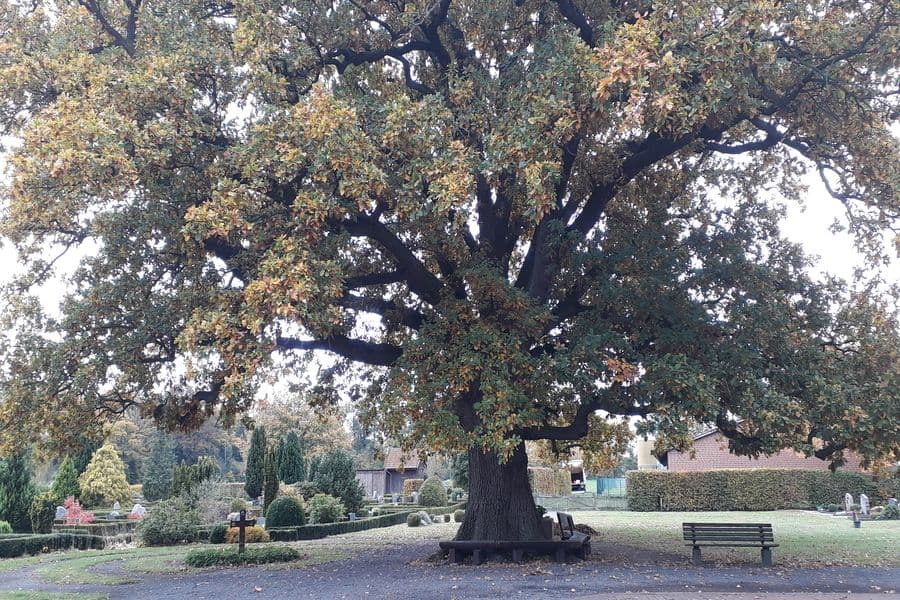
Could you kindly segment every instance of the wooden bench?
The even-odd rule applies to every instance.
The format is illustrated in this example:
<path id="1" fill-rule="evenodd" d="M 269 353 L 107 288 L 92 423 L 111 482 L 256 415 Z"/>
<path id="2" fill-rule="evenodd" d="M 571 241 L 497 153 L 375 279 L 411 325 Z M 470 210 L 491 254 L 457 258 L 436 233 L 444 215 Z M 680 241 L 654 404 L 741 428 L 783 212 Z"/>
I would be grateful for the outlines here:
<path id="1" fill-rule="evenodd" d="M 449 541 L 442 541 L 438 544 L 442 550 L 448 551 L 451 561 L 458 563 L 463 561 L 466 556 L 471 555 L 473 564 L 478 565 L 483 563 L 490 554 L 501 552 L 510 552 L 514 562 L 521 562 L 526 552 L 538 555 L 552 555 L 557 562 L 565 562 L 567 555 L 572 554 L 586 560 L 590 553 L 590 536 L 574 530 L 574 523 L 571 516 L 565 513 L 558 513 L 562 536 L 562 540 L 494 541 L 481 540 Z"/>
<path id="2" fill-rule="evenodd" d="M 771 549 L 779 545 L 774 543 L 773 530 L 771 524 L 736 523 L 683 523 L 683 533 L 686 546 L 692 546 L 692 564 L 701 565 L 701 546 L 746 547 L 761 547 L 762 566 L 773 566 Z"/>

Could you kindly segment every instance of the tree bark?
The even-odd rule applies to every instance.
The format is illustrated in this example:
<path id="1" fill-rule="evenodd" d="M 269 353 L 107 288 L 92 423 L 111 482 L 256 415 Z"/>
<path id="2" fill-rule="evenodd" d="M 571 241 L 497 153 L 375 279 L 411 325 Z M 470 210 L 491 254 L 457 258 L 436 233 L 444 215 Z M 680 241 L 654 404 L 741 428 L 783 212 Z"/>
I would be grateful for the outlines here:
<path id="1" fill-rule="evenodd" d="M 473 449 L 469 451 L 470 470 L 469 497 L 464 519 L 455 540 L 511 540 L 515 541 L 543 539 L 527 472 L 527 458 L 524 443 L 520 443 L 507 463 L 502 463 L 494 453 Z"/>

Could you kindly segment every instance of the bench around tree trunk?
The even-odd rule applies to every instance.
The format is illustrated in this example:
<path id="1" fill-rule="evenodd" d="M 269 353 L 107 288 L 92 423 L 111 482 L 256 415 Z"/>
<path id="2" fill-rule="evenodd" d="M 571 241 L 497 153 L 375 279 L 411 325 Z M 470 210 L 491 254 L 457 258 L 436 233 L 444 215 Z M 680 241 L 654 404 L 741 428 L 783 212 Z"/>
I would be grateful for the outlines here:
<path id="1" fill-rule="evenodd" d="M 760 547 L 763 566 L 773 566 L 771 549 L 778 546 L 774 541 L 773 530 L 771 524 L 745 523 L 683 523 L 683 533 L 686 546 L 692 546 L 692 564 L 701 565 L 701 546 L 741 547 Z"/>
<path id="2" fill-rule="evenodd" d="M 590 554 L 590 536 L 574 530 L 574 522 L 570 514 L 557 512 L 562 540 L 500 541 L 479 540 L 443 541 L 439 543 L 441 549 L 449 551 L 451 561 L 458 563 L 471 553 L 473 564 L 479 565 L 491 554 L 501 552 L 510 552 L 514 562 L 521 562 L 526 552 L 538 555 L 552 555 L 557 562 L 565 562 L 567 554 L 573 554 L 585 561 Z"/>

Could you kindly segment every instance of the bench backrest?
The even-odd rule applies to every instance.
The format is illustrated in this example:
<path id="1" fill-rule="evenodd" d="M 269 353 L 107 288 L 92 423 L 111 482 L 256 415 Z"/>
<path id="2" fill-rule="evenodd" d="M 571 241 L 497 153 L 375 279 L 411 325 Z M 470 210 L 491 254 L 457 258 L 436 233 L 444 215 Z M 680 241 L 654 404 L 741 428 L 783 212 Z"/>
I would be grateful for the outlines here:
<path id="1" fill-rule="evenodd" d="M 749 542 L 770 543 L 774 541 L 772 524 L 750 523 L 683 523 L 684 540 L 692 542 Z"/>
<path id="2" fill-rule="evenodd" d="M 562 512 L 557 512 L 557 515 L 560 527 L 561 539 L 565 540 L 571 538 L 574 531 L 574 520 L 570 514 Z"/>

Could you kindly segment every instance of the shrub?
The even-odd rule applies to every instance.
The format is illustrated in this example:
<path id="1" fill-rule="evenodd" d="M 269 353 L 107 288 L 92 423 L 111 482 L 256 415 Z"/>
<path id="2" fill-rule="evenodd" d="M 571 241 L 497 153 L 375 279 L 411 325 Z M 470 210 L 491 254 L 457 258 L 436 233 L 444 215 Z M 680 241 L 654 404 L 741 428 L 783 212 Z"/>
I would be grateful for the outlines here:
<path id="1" fill-rule="evenodd" d="M 278 478 L 287 484 L 292 484 L 304 480 L 306 476 L 306 467 L 302 449 L 298 435 L 295 431 L 290 431 L 287 435 L 279 440 L 278 447 L 277 456 Z"/>
<path id="2" fill-rule="evenodd" d="M 275 500 L 278 494 L 279 482 L 274 448 L 270 447 L 267 451 L 265 456 L 264 479 L 263 494 L 264 500 L 263 511 L 266 512 L 271 503 Z"/>
<path id="3" fill-rule="evenodd" d="M 27 452 L 19 452 L 5 459 L 0 459 L 0 517 L 9 523 L 15 531 L 28 532 L 31 526 L 29 512 L 35 494 L 29 457 Z"/>
<path id="4" fill-rule="evenodd" d="M 148 501 L 156 501 L 168 498 L 171 492 L 173 480 L 173 470 L 175 466 L 175 456 L 168 435 L 161 431 L 156 434 L 147 462 L 143 481 L 142 494 Z"/>
<path id="5" fill-rule="evenodd" d="M 85 471 L 79 479 L 83 502 L 89 506 L 111 505 L 115 502 L 128 503 L 131 499 L 131 490 L 126 478 L 124 465 L 115 448 L 112 444 L 107 444 L 96 451 Z"/>
<path id="6" fill-rule="evenodd" d="M 43 552 L 55 550 L 63 550 L 73 548 L 84 550 L 89 549 L 103 549 L 105 545 L 105 539 L 99 536 L 73 532 L 57 532 L 59 533 L 24 535 L 11 538 L 0 539 L 0 558 L 11 558 L 26 554 L 35 555 Z"/>
<path id="7" fill-rule="evenodd" d="M 216 566 L 231 566 L 295 561 L 300 558 L 300 553 L 295 549 L 285 546 L 270 546 L 266 547 L 247 548 L 244 553 L 238 553 L 236 549 L 231 548 L 219 549 L 199 549 L 191 550 L 185 557 L 186 564 L 192 567 L 198 568 Z"/>
<path id="8" fill-rule="evenodd" d="M 415 492 L 418 492 L 424 482 L 424 479 L 417 479 L 406 479 L 403 483 L 402 494 L 406 496 L 407 495 L 411 495 Z"/>
<path id="9" fill-rule="evenodd" d="M 821 505 L 839 504 L 846 491 L 856 495 L 864 493 L 875 499 L 878 493 L 875 481 L 871 476 L 852 472 L 832 472 L 792 469 L 743 469 L 697 472 L 632 471 L 627 474 L 627 499 L 629 509 L 635 511 L 684 511 L 735 510 L 748 511 L 811 508 Z"/>
<path id="10" fill-rule="evenodd" d="M 407 525 L 410 527 L 420 527 L 422 519 L 420 513 L 412 513 L 407 516 Z"/>
<path id="11" fill-rule="evenodd" d="M 200 523 L 199 515 L 196 510 L 189 508 L 181 498 L 173 498 L 159 503 L 153 508 L 137 527 L 137 532 L 145 545 L 153 546 L 158 545 L 170 545 L 193 541 L 196 536 L 196 530 Z"/>
<path id="12" fill-rule="evenodd" d="M 70 496 L 76 497 L 80 497 L 81 493 L 79 482 L 78 483 L 79 474 L 73 460 L 70 456 L 66 456 L 60 466 L 50 490 L 55 498 L 59 501 Z"/>
<path id="13" fill-rule="evenodd" d="M 877 520 L 900 520 L 900 508 L 897 506 L 886 506 Z"/>
<path id="14" fill-rule="evenodd" d="M 0 520 L 0 534 L 9 534 L 13 532 L 12 528 L 9 522 L 2 520 Z"/>
<path id="15" fill-rule="evenodd" d="M 229 512 L 239 512 L 242 510 L 248 510 L 249 506 L 248 502 L 239 498 L 235 498 L 230 501 L 229 508 Z"/>
<path id="16" fill-rule="evenodd" d="M 344 517 L 346 510 L 345 506 L 336 498 L 330 495 L 319 493 L 312 497 L 308 504 L 309 511 L 311 522 L 319 524 L 324 523 L 331 523 L 339 521 Z"/>
<path id="17" fill-rule="evenodd" d="M 265 529 L 259 526 L 253 526 L 245 528 L 245 543 L 260 543 L 269 542 L 270 538 Z M 240 529 L 237 527 L 229 527 L 225 536 L 226 543 L 233 544 L 239 543 Z"/>
<path id="18" fill-rule="evenodd" d="M 461 509 L 457 509 L 459 510 L 455 510 L 453 514 L 453 518 L 454 522 L 461 523 L 463 522 L 465 515 L 465 511 Z"/>
<path id="19" fill-rule="evenodd" d="M 250 498 L 258 498 L 262 493 L 263 489 L 266 445 L 267 446 L 265 430 L 263 427 L 258 427 L 252 432 L 250 447 L 248 451 L 245 474 L 245 491 Z"/>
<path id="20" fill-rule="evenodd" d="M 302 481 L 291 485 L 290 488 L 294 490 L 296 494 L 306 499 L 310 499 L 315 495 L 323 492 L 315 484 L 314 482 L 308 481 Z"/>
<path id="21" fill-rule="evenodd" d="M 841 506 L 835 503 L 831 503 L 826 505 L 825 510 L 828 512 L 837 512 L 841 510 Z"/>
<path id="22" fill-rule="evenodd" d="M 319 490 L 324 494 L 328 494 L 340 499 L 348 512 L 358 512 L 362 505 L 365 493 L 356 477 L 355 460 L 346 452 L 338 448 L 329 452 L 322 460 L 317 468 L 314 482 Z"/>
<path id="23" fill-rule="evenodd" d="M 218 467 L 214 461 L 209 456 L 200 456 L 195 464 L 191 465 L 187 465 L 184 461 L 174 469 L 172 478 L 171 491 L 171 495 L 188 495 L 200 488 L 202 483 L 213 478 L 218 471 Z"/>
<path id="24" fill-rule="evenodd" d="M 69 496 L 64 502 L 63 506 L 66 510 L 66 525 L 84 525 L 92 523 L 95 517 L 92 512 L 83 510 L 81 505 L 73 496 Z"/>
<path id="25" fill-rule="evenodd" d="M 306 517 L 304 507 L 297 498 L 289 496 L 283 496 L 275 499 L 269 507 L 265 514 L 267 528 L 301 526 L 306 524 Z"/>
<path id="26" fill-rule="evenodd" d="M 229 523 L 219 523 L 211 527 L 209 539 L 210 543 L 215 544 L 224 544 L 226 541 L 226 535 L 229 528 Z"/>
<path id="27" fill-rule="evenodd" d="M 448 502 L 446 489 L 440 479 L 436 477 L 429 477 L 422 485 L 419 491 L 418 504 L 424 507 L 445 506 Z"/>
<path id="28" fill-rule="evenodd" d="M 557 468 L 541 467 L 528 467 L 528 475 L 533 494 L 550 496 L 567 495 L 571 493 L 571 474 L 566 470 Z"/>
<path id="29" fill-rule="evenodd" d="M 32 502 L 29 513 L 32 531 L 36 533 L 51 533 L 53 522 L 55 517 L 56 507 L 59 503 L 59 498 L 55 496 L 52 491 L 48 491 L 36 496 Z"/>

